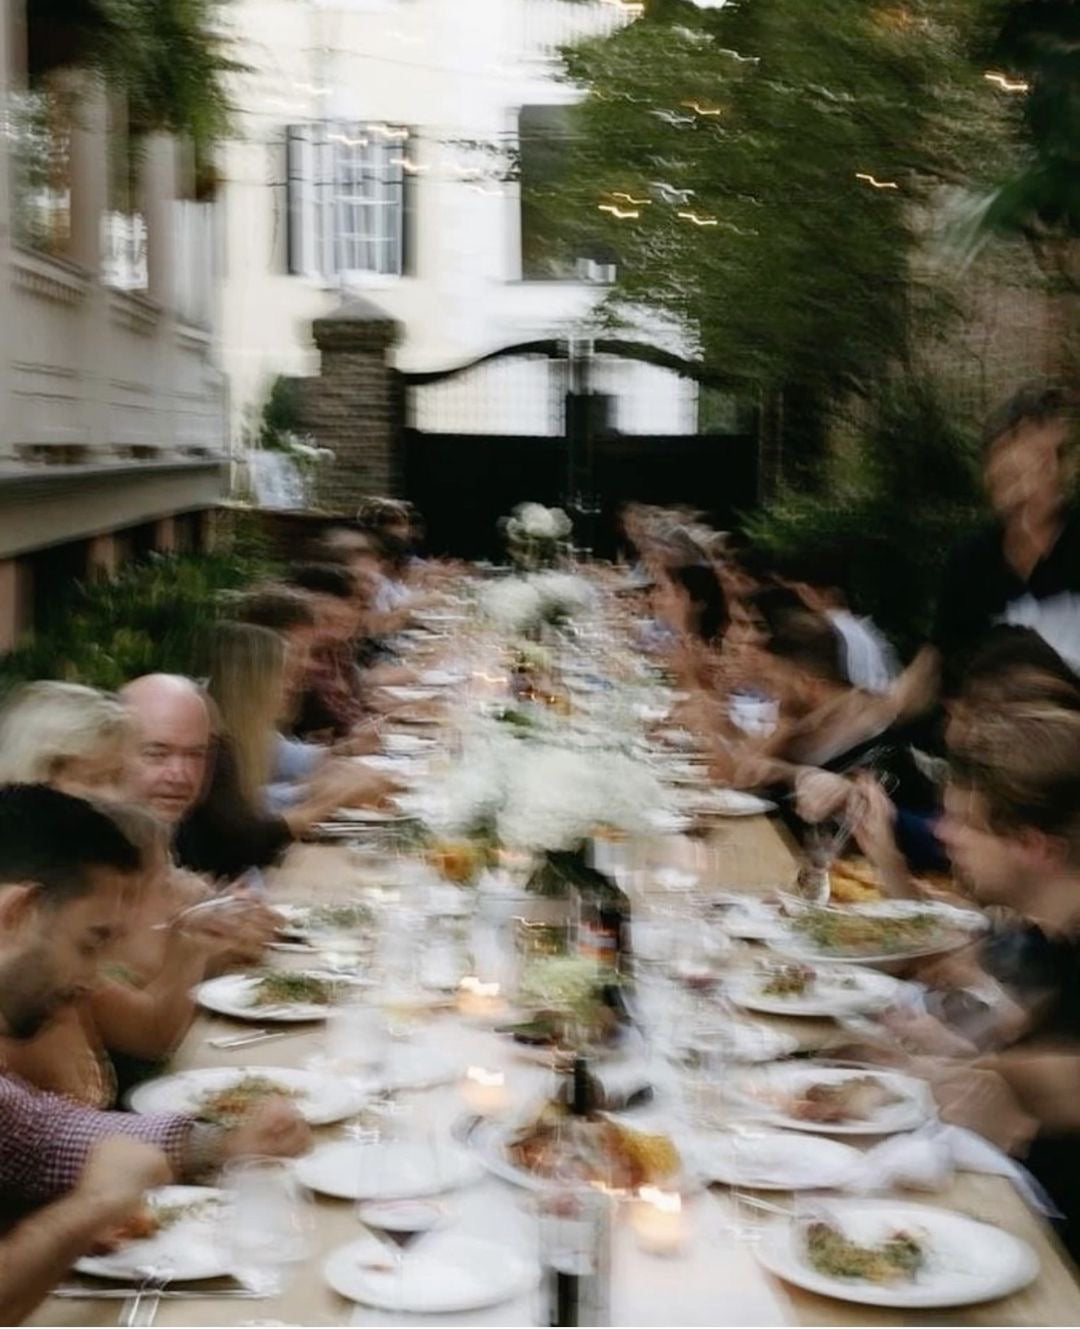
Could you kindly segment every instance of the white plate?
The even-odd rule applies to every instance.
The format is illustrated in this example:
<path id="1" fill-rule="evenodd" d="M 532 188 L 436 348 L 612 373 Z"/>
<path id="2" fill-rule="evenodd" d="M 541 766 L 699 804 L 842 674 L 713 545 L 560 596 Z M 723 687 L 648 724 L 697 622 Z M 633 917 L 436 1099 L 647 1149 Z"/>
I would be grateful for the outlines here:
<path id="1" fill-rule="evenodd" d="M 254 1003 L 255 992 L 260 980 L 256 977 L 240 974 L 230 974 L 206 981 L 195 988 L 195 996 L 199 1005 L 210 1011 L 237 1019 L 259 1022 L 299 1023 L 326 1020 L 334 1003 L 325 1004 L 296 1002 L 267 1004 L 263 1006 Z M 339 975 L 310 971 L 302 971 L 338 984 L 348 980 Z"/>
<path id="2" fill-rule="evenodd" d="M 829 1200 L 822 1205 L 822 1216 L 834 1221 L 848 1237 L 861 1243 L 878 1244 L 900 1228 L 927 1242 L 928 1255 L 925 1267 L 912 1279 L 886 1284 L 828 1276 L 815 1270 L 806 1257 L 802 1224 L 794 1218 L 776 1219 L 765 1226 L 755 1250 L 760 1261 L 771 1272 L 793 1284 L 819 1294 L 863 1304 L 901 1308 L 924 1309 L 970 1305 L 1007 1296 L 1030 1284 L 1039 1274 L 1039 1260 L 1034 1250 L 1025 1242 L 1001 1229 L 947 1209 L 888 1200 Z"/>
<path id="3" fill-rule="evenodd" d="M 770 939 L 783 929 L 783 924 L 777 907 L 760 898 L 724 892 L 714 895 L 709 902 L 716 908 L 720 925 L 731 937 L 748 940 L 762 941 Z"/>
<path id="4" fill-rule="evenodd" d="M 725 992 L 732 1002 L 744 1009 L 779 1015 L 834 1018 L 880 1010 L 893 1003 L 910 990 L 909 985 L 888 975 L 850 964 L 820 964 L 814 967 L 815 976 L 811 987 L 802 994 L 787 996 L 763 993 L 762 989 L 769 983 L 769 973 L 753 968 L 732 973 L 725 983 Z"/>
<path id="5" fill-rule="evenodd" d="M 407 819 L 407 814 L 396 809 L 359 808 L 339 808 L 334 815 L 334 822 L 357 824 L 379 824 L 400 822 Z"/>
<path id="6" fill-rule="evenodd" d="M 782 954 L 803 960 L 845 961 L 854 964 L 883 964 L 943 953 L 963 947 L 990 925 L 985 917 L 974 910 L 959 908 L 936 901 L 895 900 L 835 906 L 835 912 L 881 918 L 928 915 L 935 918 L 939 925 L 922 943 L 906 949 L 855 953 L 822 948 L 789 921 L 785 922 L 774 935 L 766 939 L 771 948 Z"/>
<path id="7" fill-rule="evenodd" d="M 148 1192 L 147 1199 L 150 1208 L 206 1203 L 207 1212 L 183 1217 L 149 1238 L 129 1240 L 108 1255 L 83 1257 L 74 1265 L 75 1271 L 88 1276 L 125 1280 L 141 1280 L 147 1268 L 166 1269 L 174 1280 L 192 1281 L 222 1277 L 232 1273 L 230 1263 L 225 1257 L 219 1231 L 221 1208 L 226 1199 L 223 1192 L 214 1188 L 191 1186 L 166 1186 Z"/>
<path id="8" fill-rule="evenodd" d="M 347 901 L 327 901 L 324 906 L 305 903 L 280 903 L 275 901 L 272 906 L 273 910 L 283 918 L 284 922 L 278 929 L 279 934 L 306 939 L 318 933 L 320 929 L 311 925 L 312 916 L 321 908 L 354 908 L 368 911 L 366 920 L 360 919 L 347 931 L 363 933 L 374 924 L 375 918 L 374 910 L 361 902 Z"/>
<path id="9" fill-rule="evenodd" d="M 876 1068 L 850 1068 L 781 1065 L 762 1069 L 754 1069 L 737 1074 L 728 1081 L 726 1091 L 733 1100 L 756 1111 L 763 1122 L 796 1131 L 827 1135 L 886 1135 L 915 1129 L 933 1116 L 935 1108 L 928 1086 L 915 1078 Z M 789 1115 L 781 1101 L 787 1097 L 795 1097 L 815 1083 L 835 1083 L 870 1075 L 898 1095 L 898 1101 L 884 1106 L 867 1119 L 832 1122 L 813 1121 Z"/>
<path id="10" fill-rule="evenodd" d="M 842 1186 L 858 1167 L 862 1156 L 854 1147 L 831 1139 L 773 1130 L 756 1131 L 725 1131 L 710 1135 L 701 1134 L 695 1142 L 692 1155 L 697 1172 L 710 1182 L 757 1190 L 783 1190 L 824 1189 Z"/>
<path id="11" fill-rule="evenodd" d="M 296 1095 L 290 1100 L 310 1125 L 326 1125 L 355 1115 L 367 1099 L 366 1087 L 346 1079 L 292 1068 L 253 1066 L 229 1068 L 203 1068 L 151 1080 L 133 1089 L 128 1101 L 132 1110 L 141 1114 L 177 1113 L 196 1116 L 200 1102 L 206 1094 L 227 1088 L 250 1075 L 263 1076 Z"/>
<path id="12" fill-rule="evenodd" d="M 484 1174 L 478 1159 L 458 1143 L 446 1138 L 440 1142 L 436 1159 L 431 1153 L 405 1141 L 366 1146 L 350 1140 L 333 1142 L 320 1147 L 295 1163 L 296 1174 L 302 1183 L 320 1194 L 351 1200 L 402 1200 L 434 1195 L 470 1184 Z"/>
<path id="13" fill-rule="evenodd" d="M 505 1245 L 459 1234 L 434 1234 L 405 1256 L 400 1281 L 396 1270 L 370 1266 L 367 1261 L 385 1259 L 385 1248 L 374 1238 L 364 1239 L 334 1251 L 323 1266 L 326 1280 L 335 1291 L 346 1298 L 381 1309 L 414 1314 L 448 1314 L 464 1312 L 510 1300 L 532 1289 L 539 1280 L 539 1265 Z"/>
<path id="14" fill-rule="evenodd" d="M 429 687 L 405 686 L 394 685 L 383 687 L 381 690 L 394 700 L 405 702 L 432 700 L 437 695 L 437 690 Z"/>
<path id="15" fill-rule="evenodd" d="M 419 677 L 419 683 L 428 688 L 443 688 L 455 686 L 465 681 L 467 675 L 463 672 L 438 668 L 432 668 L 421 673 Z"/>
<path id="16" fill-rule="evenodd" d="M 397 755 L 376 754 L 352 759 L 358 764 L 373 770 L 394 776 L 402 783 L 414 782 L 426 775 L 427 763 L 405 754 Z"/>
<path id="17" fill-rule="evenodd" d="M 775 810 L 777 804 L 740 790 L 721 788 L 713 788 L 689 797 L 686 804 L 687 810 L 697 815 L 711 815 L 725 817 L 741 817 L 761 815 Z"/>
<path id="18" fill-rule="evenodd" d="M 521 1129 L 522 1121 L 492 1120 L 477 1121 L 469 1131 L 467 1143 L 485 1169 L 495 1176 L 525 1190 L 536 1192 L 546 1191 L 556 1184 L 552 1179 L 536 1174 L 512 1162 L 507 1152 L 509 1144 Z M 692 1158 L 683 1158 L 683 1143 L 676 1141 L 684 1166 L 663 1184 L 674 1189 L 689 1189 L 696 1179 L 686 1168 L 692 1164 Z M 640 1121 L 642 1131 L 666 1133 L 663 1121 Z M 625 1123 L 627 1119 L 616 1113 L 607 1114 Z"/>
<path id="19" fill-rule="evenodd" d="M 433 740 L 416 735 L 391 732 L 385 732 L 382 737 L 382 746 L 388 754 L 399 755 L 416 755 L 429 753 L 435 745 Z"/>
<path id="20" fill-rule="evenodd" d="M 722 1055 L 733 1061 L 745 1064 L 762 1063 L 782 1059 L 797 1050 L 799 1042 L 795 1036 L 773 1028 L 766 1024 L 742 1020 L 735 1020 L 718 1031 L 717 1039 Z"/>

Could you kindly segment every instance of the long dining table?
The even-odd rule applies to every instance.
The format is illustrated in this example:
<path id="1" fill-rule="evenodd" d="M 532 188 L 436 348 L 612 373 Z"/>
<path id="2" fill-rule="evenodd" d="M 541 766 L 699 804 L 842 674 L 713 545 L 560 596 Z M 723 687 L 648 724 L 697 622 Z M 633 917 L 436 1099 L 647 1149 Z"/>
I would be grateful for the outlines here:
<path id="1" fill-rule="evenodd" d="M 616 1325 L 1016 1325 L 1080 1324 L 1080 1291 L 1073 1267 L 1046 1222 L 1030 1209 L 1009 1178 L 960 1171 L 945 1188 L 930 1195 L 904 1195 L 989 1220 L 1030 1243 L 1039 1257 L 1039 1275 L 1026 1289 L 1002 1300 L 945 1311 L 881 1309 L 818 1296 L 783 1282 L 766 1271 L 755 1258 L 753 1241 L 735 1235 L 731 1195 L 716 1186 L 689 1198 L 685 1210 L 687 1241 L 679 1253 L 668 1258 L 641 1253 L 626 1222 L 616 1222 L 612 1257 L 611 1318 Z M 268 1324 L 317 1325 L 456 1324 L 526 1325 L 544 1323 L 538 1291 L 488 1309 L 455 1316 L 394 1315 L 342 1299 L 326 1284 L 322 1264 L 331 1251 L 357 1238 L 360 1228 L 351 1202 L 313 1197 L 311 1257 L 292 1269 L 282 1293 L 267 1300 L 163 1299 L 155 1321 L 162 1326 Z M 766 816 L 719 821 L 708 840 L 714 887 L 760 893 L 792 879 L 796 863 L 783 831 Z M 299 1026 L 277 1041 L 231 1050 L 216 1049 L 212 1041 L 244 1030 L 238 1022 L 201 1013 L 173 1059 L 172 1071 L 206 1067 L 303 1067 L 323 1050 L 325 1034 L 321 1025 Z M 296 846 L 268 879 L 269 895 L 279 901 L 332 900 L 360 885 L 363 868 L 344 845 L 311 843 Z M 509 1088 L 529 1091 L 528 1074 L 494 1030 L 467 1022 L 452 1008 L 431 1012 L 414 1035 L 418 1044 L 456 1056 L 460 1063 L 504 1070 Z M 487 1175 L 453 1197 L 455 1215 L 475 1232 L 527 1243 L 535 1224 L 528 1195 L 495 1176 Z M 116 1324 L 122 1303 L 115 1300 L 50 1298 L 30 1322 L 48 1326 Z M 464 1110 L 457 1083 L 425 1091 L 448 1120 Z M 786 1021 L 804 1039 L 827 1041 L 831 1033 L 826 1022 Z M 681 841 L 673 836 L 664 852 L 678 866 Z M 341 1125 L 316 1131 L 318 1141 L 341 1138 Z M 296 967 L 301 957 L 278 953 L 272 963 Z"/>

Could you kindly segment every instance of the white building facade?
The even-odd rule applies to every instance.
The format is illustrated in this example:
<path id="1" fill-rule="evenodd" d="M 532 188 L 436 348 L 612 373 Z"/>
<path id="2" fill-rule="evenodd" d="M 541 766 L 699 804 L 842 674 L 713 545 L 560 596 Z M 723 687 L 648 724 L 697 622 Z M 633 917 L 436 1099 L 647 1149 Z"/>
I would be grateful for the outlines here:
<path id="1" fill-rule="evenodd" d="M 610 31 L 636 17 L 635 7 L 616 0 L 238 0 L 232 11 L 238 58 L 252 71 L 238 79 L 235 99 L 242 110 L 240 132 L 223 153 L 226 254 L 221 311 L 224 367 L 230 379 L 234 440 L 248 435 L 275 376 L 318 373 L 310 322 L 332 311 L 346 295 L 363 294 L 403 327 L 395 364 L 404 371 L 430 371 L 460 365 L 505 345 L 579 333 L 604 292 L 605 266 L 583 257 L 563 274 L 533 280 L 523 259 L 519 187 L 499 172 L 500 148 L 517 144 L 522 108 L 555 107 L 575 100 L 575 90 L 558 79 L 557 47 L 577 37 Z M 423 394 L 417 426 L 452 432 L 537 434 L 549 428 L 542 364 L 503 362 L 483 371 L 490 379 L 489 405 L 478 416 L 476 383 L 456 398 L 453 383 Z M 627 432 L 680 433 L 696 429 L 695 386 L 649 366 L 613 361 L 596 365 L 593 389 L 613 395 L 614 426 Z"/>
<path id="2" fill-rule="evenodd" d="M 54 71 L 43 84 L 29 87 L 25 62 L 27 13 L 22 0 L 0 0 L 0 70 L 6 119 L 0 142 L 0 651 L 8 649 L 34 624 L 36 610 L 73 579 L 112 569 L 130 552 L 201 547 L 224 487 L 227 437 L 226 384 L 215 362 L 212 320 L 216 245 L 213 203 L 197 202 L 185 185 L 181 150 L 172 139 L 157 136 L 145 145 L 132 195 L 121 205 L 110 193 L 110 156 L 119 142 L 105 88 L 77 70 Z"/>

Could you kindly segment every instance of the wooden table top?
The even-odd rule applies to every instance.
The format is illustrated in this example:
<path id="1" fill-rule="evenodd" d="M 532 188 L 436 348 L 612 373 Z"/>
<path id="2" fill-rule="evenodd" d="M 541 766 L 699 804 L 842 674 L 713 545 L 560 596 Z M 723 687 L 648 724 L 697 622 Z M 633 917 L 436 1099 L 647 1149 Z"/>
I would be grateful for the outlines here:
<path id="1" fill-rule="evenodd" d="M 720 1325 L 747 1322 L 737 1307 L 759 1306 L 755 1323 L 802 1325 L 1080 1325 L 1080 1291 L 1071 1266 L 1046 1224 L 1029 1210 L 1008 1179 L 961 1172 L 947 1189 L 924 1197 L 928 1202 L 990 1220 L 1032 1244 L 1042 1264 L 1039 1277 L 1026 1291 L 996 1302 L 944 1312 L 882 1310 L 813 1295 L 781 1282 L 762 1270 L 748 1245 L 725 1246 L 723 1284 L 700 1299 L 699 1318 L 679 1318 L 677 1322 Z M 325 1254 L 359 1235 L 351 1204 L 315 1199 L 315 1251 L 281 1297 L 265 1301 L 162 1301 L 156 1319 L 161 1326 L 272 1323 L 319 1325 L 413 1323 L 507 1323 L 489 1315 L 425 1321 L 422 1317 L 382 1317 L 342 1300 L 326 1286 L 320 1270 Z M 794 866 L 789 846 L 770 820 L 758 817 L 723 822 L 703 851 L 701 845 L 670 843 L 672 862 L 682 853 L 694 858 L 700 869 L 702 852 L 709 853 L 709 878 L 719 887 L 759 892 L 792 880 Z M 174 1059 L 175 1070 L 209 1066 L 256 1065 L 302 1066 L 319 1046 L 320 1033 L 310 1031 L 234 1053 L 209 1048 L 208 1039 L 238 1029 L 234 1022 L 200 1014 Z M 283 900 L 334 898 L 355 881 L 357 862 L 341 846 L 297 845 L 269 883 L 272 896 Z M 50 1299 L 29 1322 L 49 1326 L 115 1324 L 122 1302 Z M 619 1323 L 672 1323 L 660 1311 L 640 1310 Z M 827 1032 L 824 1022 L 788 1021 L 788 1027 L 814 1025 L 816 1038 Z M 317 1132 L 321 1138 L 336 1138 L 337 1127 Z M 446 1021 L 448 1030 L 458 1017 L 450 1014 L 434 1018 Z M 670 1277 L 656 1261 L 656 1278 Z M 920 1200 L 918 1193 L 905 1193 L 904 1199 Z M 509 1190 L 494 1180 L 484 1184 Z"/>

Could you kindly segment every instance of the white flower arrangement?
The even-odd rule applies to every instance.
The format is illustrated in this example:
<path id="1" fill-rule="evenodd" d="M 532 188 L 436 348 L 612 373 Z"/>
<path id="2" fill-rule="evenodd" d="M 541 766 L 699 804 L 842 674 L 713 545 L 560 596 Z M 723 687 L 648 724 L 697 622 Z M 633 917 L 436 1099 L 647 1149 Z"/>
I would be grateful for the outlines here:
<path id="1" fill-rule="evenodd" d="M 493 830 L 502 845 L 516 849 L 544 852 L 577 848 L 599 825 L 630 833 L 647 826 L 657 813 L 671 813 L 670 797 L 647 765 L 619 751 L 573 750 L 547 742 L 523 742 L 494 721 L 486 721 L 466 737 L 462 754 L 437 785 L 399 799 L 399 804 L 440 836 L 470 835 Z"/>
<path id="2" fill-rule="evenodd" d="M 484 588 L 480 595 L 479 604 L 482 614 L 498 628 L 509 635 L 520 635 L 534 630 L 543 619 L 543 601 L 539 590 L 523 578 L 514 577 L 492 583 Z"/>
<path id="3" fill-rule="evenodd" d="M 495 824 L 502 844 L 535 851 L 570 850 L 581 844 L 599 825 L 630 833 L 641 828 L 656 809 L 668 810 L 668 796 L 649 768 L 619 752 L 570 750 L 554 746 L 529 744 L 519 748 L 506 774 L 505 796 Z"/>
<path id="4" fill-rule="evenodd" d="M 518 505 L 506 523 L 507 536 L 512 540 L 557 541 L 566 539 L 572 531 L 572 522 L 562 508 L 548 508 L 536 502 L 526 502 Z"/>
<path id="5" fill-rule="evenodd" d="M 548 621 L 570 618 L 590 607 L 594 599 L 593 589 L 589 582 L 580 576 L 554 571 L 534 573 L 528 581 L 540 596 L 543 618 Z"/>
<path id="6" fill-rule="evenodd" d="M 548 565 L 555 561 L 560 543 L 567 541 L 572 533 L 572 521 L 562 508 L 548 508 L 536 502 L 527 502 L 519 505 L 510 516 L 499 523 L 506 537 L 511 558 L 519 565 L 533 568 Z"/>

